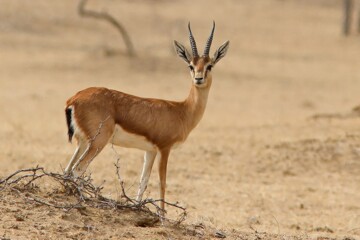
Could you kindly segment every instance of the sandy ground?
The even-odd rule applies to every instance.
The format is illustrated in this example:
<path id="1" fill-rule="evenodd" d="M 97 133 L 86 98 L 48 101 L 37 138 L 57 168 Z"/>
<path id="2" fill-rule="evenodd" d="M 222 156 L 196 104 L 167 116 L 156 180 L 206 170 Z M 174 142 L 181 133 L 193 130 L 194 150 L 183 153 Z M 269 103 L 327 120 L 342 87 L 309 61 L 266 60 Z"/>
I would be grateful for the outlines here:
<path id="1" fill-rule="evenodd" d="M 231 42 L 228 54 L 214 69 L 214 79 L 205 116 L 184 145 L 172 153 L 168 168 L 167 200 L 180 203 L 187 208 L 189 217 L 184 224 L 201 224 L 210 229 L 220 229 L 231 239 L 360 239 L 360 120 L 357 114 L 347 114 L 360 103 L 360 45 L 359 36 L 344 38 L 340 35 L 341 1 L 332 0 L 302 1 L 281 0 L 255 1 L 159 1 L 91 1 L 88 8 L 105 10 L 117 17 L 126 27 L 132 38 L 138 55 L 131 59 L 124 55 L 124 46 L 118 33 L 106 23 L 80 18 L 76 12 L 77 1 L 15 0 L 0 0 L 0 142 L 1 178 L 19 169 L 40 165 L 50 171 L 61 172 L 75 149 L 67 140 L 64 107 L 66 99 L 81 89 L 92 86 L 103 86 L 141 96 L 180 100 L 187 96 L 191 82 L 186 65 L 175 55 L 172 45 L 173 38 L 188 45 L 186 24 L 191 21 L 194 34 L 201 50 L 209 33 L 212 20 L 216 20 L 217 26 L 212 51 L 226 40 Z M 27 203 L 12 193 L 4 191 L 0 193 L 0 239 L 180 239 L 213 238 L 210 230 L 203 236 L 190 234 L 184 229 L 161 226 L 149 228 L 137 227 L 133 224 L 141 215 L 94 210 L 85 216 L 75 211 L 68 212 Z M 108 146 L 89 167 L 96 184 L 104 184 L 104 195 L 115 198 L 119 197 L 119 188 L 114 166 L 115 158 L 113 150 Z M 116 148 L 121 157 L 121 172 L 130 196 L 135 196 L 142 163 L 142 151 Z M 158 198 L 157 167 L 154 168 L 146 195 L 153 198 Z M 177 211 L 169 209 L 168 217 L 176 217 Z M 328 113 L 341 114 L 334 117 L 323 115 Z"/>

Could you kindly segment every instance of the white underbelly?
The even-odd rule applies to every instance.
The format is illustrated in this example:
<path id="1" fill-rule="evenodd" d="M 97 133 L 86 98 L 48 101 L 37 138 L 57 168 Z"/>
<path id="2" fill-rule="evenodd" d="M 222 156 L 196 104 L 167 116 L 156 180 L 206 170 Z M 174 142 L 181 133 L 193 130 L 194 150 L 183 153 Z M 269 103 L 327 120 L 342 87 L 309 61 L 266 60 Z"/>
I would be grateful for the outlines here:
<path id="1" fill-rule="evenodd" d="M 143 136 L 138 135 L 127 132 L 122 128 L 118 125 L 116 125 L 113 135 L 110 139 L 109 142 L 115 145 L 128 148 L 135 148 L 147 151 L 152 151 L 156 150 L 156 146 L 149 141 Z"/>

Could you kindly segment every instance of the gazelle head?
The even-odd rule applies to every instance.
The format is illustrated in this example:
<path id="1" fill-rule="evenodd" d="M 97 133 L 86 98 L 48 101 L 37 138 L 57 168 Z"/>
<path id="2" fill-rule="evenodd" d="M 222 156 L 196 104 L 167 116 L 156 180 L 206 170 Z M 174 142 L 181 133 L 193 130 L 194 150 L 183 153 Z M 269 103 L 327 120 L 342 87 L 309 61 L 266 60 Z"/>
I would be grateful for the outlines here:
<path id="1" fill-rule="evenodd" d="M 190 28 L 190 22 L 188 25 L 189 32 L 189 36 L 192 52 L 192 57 L 189 53 L 185 47 L 181 44 L 175 40 L 174 42 L 176 53 L 188 64 L 193 82 L 196 87 L 208 87 L 211 83 L 211 71 L 215 65 L 219 60 L 225 56 L 229 46 L 229 41 L 227 41 L 218 48 L 212 58 L 209 57 L 209 54 L 215 28 L 215 22 L 213 22 L 213 26 L 212 30 L 208 39 L 202 56 L 199 56 L 197 49 L 196 43 Z"/>

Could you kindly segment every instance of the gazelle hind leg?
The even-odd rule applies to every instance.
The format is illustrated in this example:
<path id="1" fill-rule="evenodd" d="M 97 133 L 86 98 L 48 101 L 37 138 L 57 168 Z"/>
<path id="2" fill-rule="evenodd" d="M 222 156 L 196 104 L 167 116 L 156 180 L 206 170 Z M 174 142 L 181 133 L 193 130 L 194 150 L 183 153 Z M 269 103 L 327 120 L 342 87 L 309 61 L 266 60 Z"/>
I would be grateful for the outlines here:
<path id="1" fill-rule="evenodd" d="M 146 151 L 144 155 L 144 162 L 140 180 L 140 184 L 138 192 L 136 199 L 137 201 L 141 201 L 143 194 L 147 187 L 148 181 L 150 177 L 151 172 L 155 158 L 156 158 L 157 152 L 155 151 Z"/>
<path id="2" fill-rule="evenodd" d="M 87 147 L 87 142 L 82 139 L 80 139 L 79 138 L 77 147 L 74 153 L 65 170 L 65 174 L 68 175 L 70 175 L 73 167 L 75 164 L 84 153 L 86 151 Z"/>
<path id="3" fill-rule="evenodd" d="M 73 164 L 72 171 L 74 177 L 78 177 L 82 176 L 85 172 L 87 168 L 90 163 L 98 154 L 103 148 L 105 145 L 100 148 L 100 147 L 95 148 L 89 143 L 85 151 L 74 165 Z"/>
<path id="4" fill-rule="evenodd" d="M 113 132 L 114 128 L 114 124 L 110 122 L 104 124 L 102 121 L 101 125 L 102 124 L 94 135 L 94 137 L 89 139 L 86 144 L 86 149 L 75 164 L 72 167 L 72 171 L 75 177 L 82 176 L 91 162 L 102 150 L 105 147 L 109 140 Z"/>

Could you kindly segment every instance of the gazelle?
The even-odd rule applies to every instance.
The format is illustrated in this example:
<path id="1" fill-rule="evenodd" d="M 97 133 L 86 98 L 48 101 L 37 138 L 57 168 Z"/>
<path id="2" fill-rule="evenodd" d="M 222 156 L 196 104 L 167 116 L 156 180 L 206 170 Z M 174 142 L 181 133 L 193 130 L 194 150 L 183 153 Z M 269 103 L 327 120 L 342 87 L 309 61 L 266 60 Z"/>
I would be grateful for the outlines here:
<path id="1" fill-rule="evenodd" d="M 174 43 L 176 52 L 189 66 L 192 82 L 190 93 L 184 101 L 178 102 L 159 99 L 143 98 L 131 95 L 114 90 L 96 87 L 88 88 L 77 93 L 67 101 L 65 112 L 67 121 L 69 141 L 71 142 L 73 135 L 77 141 L 77 148 L 65 170 L 65 174 L 82 175 L 90 163 L 108 143 L 124 147 L 137 148 L 145 151 L 144 161 L 137 198 L 140 202 L 146 188 L 156 155 L 160 154 L 159 167 L 160 189 L 161 208 L 164 210 L 167 165 L 170 152 L 174 146 L 183 143 L 202 118 L 207 103 L 208 95 L 212 82 L 212 69 L 217 62 L 226 55 L 229 45 L 229 41 L 224 42 L 215 53 L 213 58 L 208 57 L 215 28 L 215 21 L 211 33 L 207 41 L 203 55 L 199 56 L 194 38 L 191 31 L 190 22 L 188 26 L 189 35 L 192 52 L 192 57 L 184 46 L 176 41 Z"/>

